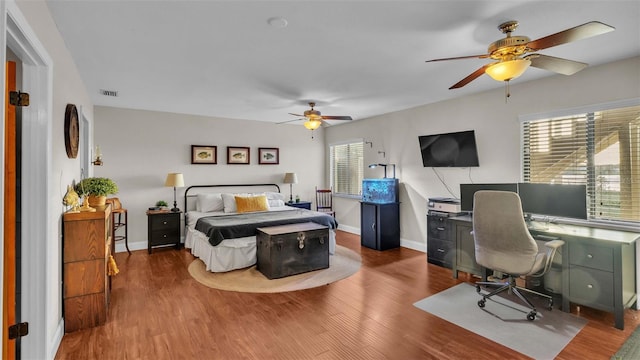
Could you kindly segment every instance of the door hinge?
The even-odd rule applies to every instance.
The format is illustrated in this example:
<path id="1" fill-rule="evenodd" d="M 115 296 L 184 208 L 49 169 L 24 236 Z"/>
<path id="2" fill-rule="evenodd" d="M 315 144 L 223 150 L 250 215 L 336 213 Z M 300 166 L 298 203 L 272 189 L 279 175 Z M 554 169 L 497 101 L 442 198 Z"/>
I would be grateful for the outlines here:
<path id="1" fill-rule="evenodd" d="M 10 94 L 10 104 L 16 106 L 29 106 L 29 95 L 28 93 L 24 93 L 17 91 L 11 91 Z"/>
<path id="2" fill-rule="evenodd" d="M 20 323 L 9 326 L 8 333 L 8 338 L 11 339 L 15 339 L 28 335 L 28 322 L 22 322 L 24 323 Z"/>

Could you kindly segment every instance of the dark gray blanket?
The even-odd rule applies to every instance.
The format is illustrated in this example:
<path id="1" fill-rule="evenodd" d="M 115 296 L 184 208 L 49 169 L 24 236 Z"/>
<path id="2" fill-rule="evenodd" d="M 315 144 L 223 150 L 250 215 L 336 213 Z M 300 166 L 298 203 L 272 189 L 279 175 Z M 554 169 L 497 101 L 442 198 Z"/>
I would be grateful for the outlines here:
<path id="1" fill-rule="evenodd" d="M 220 216 L 203 217 L 197 220 L 195 229 L 207 235 L 210 243 L 214 246 L 220 244 L 223 240 L 257 235 L 257 228 L 297 223 L 312 222 L 327 226 L 331 229 L 336 229 L 338 225 L 336 221 L 332 216 L 318 212 L 302 209 L 293 209 L 289 210 L 224 215 Z"/>

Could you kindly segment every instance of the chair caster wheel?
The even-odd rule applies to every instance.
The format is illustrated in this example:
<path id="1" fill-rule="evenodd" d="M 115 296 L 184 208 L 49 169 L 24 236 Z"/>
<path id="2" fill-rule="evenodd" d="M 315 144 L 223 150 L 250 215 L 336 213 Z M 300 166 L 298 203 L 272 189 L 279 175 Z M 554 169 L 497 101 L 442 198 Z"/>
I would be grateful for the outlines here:
<path id="1" fill-rule="evenodd" d="M 479 293 L 480 293 L 481 289 L 480 285 L 476 284 L 476 292 Z"/>
<path id="2" fill-rule="evenodd" d="M 481 300 L 479 300 L 478 303 L 477 303 L 480 308 L 484 308 L 485 306 L 485 300 L 483 299 Z"/>
<path id="3" fill-rule="evenodd" d="M 536 312 L 533 311 L 527 314 L 527 320 L 532 321 L 536 318 Z"/>

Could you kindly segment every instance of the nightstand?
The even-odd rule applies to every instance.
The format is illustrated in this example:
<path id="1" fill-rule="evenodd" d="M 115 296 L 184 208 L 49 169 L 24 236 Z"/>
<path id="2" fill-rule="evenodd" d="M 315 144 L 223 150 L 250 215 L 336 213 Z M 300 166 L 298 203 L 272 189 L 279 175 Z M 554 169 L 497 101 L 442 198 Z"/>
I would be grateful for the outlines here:
<path id="1" fill-rule="evenodd" d="M 152 248 L 161 246 L 174 245 L 178 250 L 180 247 L 180 227 L 181 223 L 180 218 L 182 212 L 159 211 L 147 210 L 148 222 L 148 253 L 151 254 Z"/>
<path id="2" fill-rule="evenodd" d="M 304 209 L 311 210 L 311 202 L 301 201 L 297 202 L 287 202 L 286 205 L 298 208 Z"/>

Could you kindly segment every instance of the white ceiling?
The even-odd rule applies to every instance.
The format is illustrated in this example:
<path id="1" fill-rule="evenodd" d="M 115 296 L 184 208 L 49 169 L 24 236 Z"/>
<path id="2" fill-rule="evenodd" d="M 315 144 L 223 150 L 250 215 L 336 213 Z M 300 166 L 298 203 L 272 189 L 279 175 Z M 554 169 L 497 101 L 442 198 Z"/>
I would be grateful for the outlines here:
<path id="1" fill-rule="evenodd" d="M 490 43 L 504 36 L 496 27 L 504 21 L 517 20 L 521 24 L 513 35 L 525 35 L 534 40 L 596 19 L 617 28 L 613 32 L 544 50 L 539 53 L 588 63 L 591 66 L 640 55 L 640 1 L 373 1 L 88 1 L 48 0 L 48 6 L 96 105 L 231 118 L 279 122 L 295 119 L 289 112 L 300 114 L 308 108 L 307 102 L 314 101 L 323 115 L 350 115 L 356 120 L 504 86 L 484 75 L 461 89 L 447 90 L 451 86 L 486 63 L 488 59 L 469 59 L 425 64 L 427 59 L 483 54 Z M 512 81 L 512 85 L 555 74 L 531 67 L 522 77 Z M 283 17 L 289 25 L 281 28 L 268 25 L 268 18 Z M 117 98 L 100 95 L 100 89 L 118 91 Z"/>

